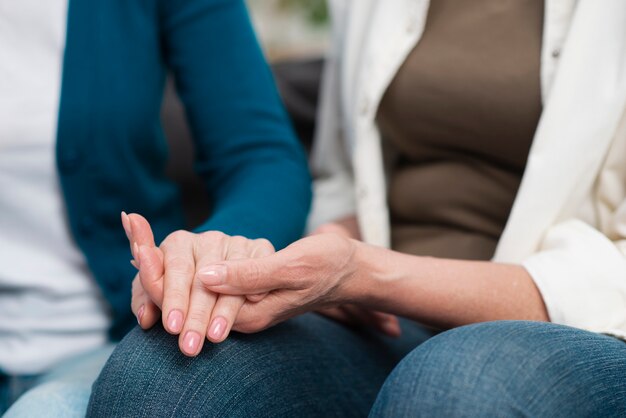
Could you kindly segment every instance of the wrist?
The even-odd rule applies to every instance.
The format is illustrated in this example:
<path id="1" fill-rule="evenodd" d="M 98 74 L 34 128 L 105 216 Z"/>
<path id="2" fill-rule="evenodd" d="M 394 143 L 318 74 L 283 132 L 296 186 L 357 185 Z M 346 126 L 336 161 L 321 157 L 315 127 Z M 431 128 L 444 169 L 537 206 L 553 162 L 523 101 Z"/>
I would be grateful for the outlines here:
<path id="1" fill-rule="evenodd" d="M 378 297 L 377 293 L 380 289 L 380 284 L 385 281 L 385 270 L 384 266 L 387 250 L 382 248 L 372 246 L 357 240 L 352 239 L 353 251 L 350 260 L 351 267 L 350 273 L 346 279 L 340 295 L 342 303 L 347 303 L 368 306 Z"/>

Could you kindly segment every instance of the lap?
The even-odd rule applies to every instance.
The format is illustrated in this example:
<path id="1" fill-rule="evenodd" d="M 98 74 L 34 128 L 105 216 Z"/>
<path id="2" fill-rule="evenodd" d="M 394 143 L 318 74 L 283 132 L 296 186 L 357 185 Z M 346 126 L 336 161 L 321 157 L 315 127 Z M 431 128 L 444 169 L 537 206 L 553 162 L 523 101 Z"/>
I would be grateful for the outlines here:
<path id="1" fill-rule="evenodd" d="M 399 363 L 384 384 L 371 413 L 371 417 L 388 416 L 510 416 L 620 416 L 626 412 L 626 348 L 625 343 L 614 338 L 554 324 L 513 321 L 502 321 L 468 326 L 441 333 L 418 347 Z"/>
<path id="2" fill-rule="evenodd" d="M 291 320 L 258 334 L 246 335 L 234 334 L 224 343 L 206 346 L 197 358 L 186 358 L 178 350 L 176 337 L 170 336 L 159 326 L 146 332 L 136 328 L 119 344 L 94 387 L 89 413 L 94 416 L 293 416 L 363 416 L 367 414 L 381 385 L 396 363 L 420 343 L 431 336 L 430 332 L 407 322 L 403 323 L 403 337 L 396 340 L 371 333 L 352 330 L 318 315 L 308 314 Z"/>

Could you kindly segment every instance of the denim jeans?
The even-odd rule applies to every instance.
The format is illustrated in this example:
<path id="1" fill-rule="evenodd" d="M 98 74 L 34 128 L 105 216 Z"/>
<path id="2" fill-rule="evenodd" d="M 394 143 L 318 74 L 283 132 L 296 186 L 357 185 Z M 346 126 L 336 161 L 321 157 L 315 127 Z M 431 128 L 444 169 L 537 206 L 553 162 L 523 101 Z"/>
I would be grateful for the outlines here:
<path id="1" fill-rule="evenodd" d="M 223 343 L 215 345 L 207 343 L 198 357 L 189 359 L 179 352 L 176 337 L 170 336 L 159 325 L 146 333 L 137 327 L 119 344 L 94 386 L 87 416 L 106 417 L 255 417 L 259 416 L 310 417 L 354 417 L 367 415 L 380 387 L 395 365 L 417 345 L 432 336 L 432 332 L 408 323 L 403 327 L 404 337 L 398 340 L 380 336 L 374 332 L 353 330 L 316 314 L 306 314 L 257 334 L 234 334 Z"/>
<path id="2" fill-rule="evenodd" d="M 94 386 L 87 415 L 99 417 L 189 417 L 336 417 L 472 416 L 618 416 L 626 411 L 626 344 L 613 338 L 551 324 L 523 322 L 495 322 L 459 328 L 436 335 L 414 324 L 403 322 L 404 337 L 395 340 L 364 331 L 355 331 L 316 315 L 308 314 L 256 335 L 235 335 L 222 344 L 207 346 L 196 359 L 187 358 L 178 352 L 176 338 L 168 335 L 159 327 L 147 332 L 135 329 L 119 344 Z"/>
<path id="3" fill-rule="evenodd" d="M 6 411 L 4 418 L 57 417 L 69 418 L 74 417 L 84 417 L 91 392 L 91 387 L 115 346 L 111 344 L 104 347 L 74 357 L 63 362 L 47 373 L 33 376 L 9 376 L 5 374 L 0 374 L 0 414 Z"/>
<path id="4" fill-rule="evenodd" d="M 502 321 L 462 327 L 443 333 L 426 342 L 403 359 L 386 380 L 370 413 L 370 417 L 486 417 L 490 416 L 559 417 L 626 417 L 626 343 L 615 338 L 548 323 L 509 321 Z"/>

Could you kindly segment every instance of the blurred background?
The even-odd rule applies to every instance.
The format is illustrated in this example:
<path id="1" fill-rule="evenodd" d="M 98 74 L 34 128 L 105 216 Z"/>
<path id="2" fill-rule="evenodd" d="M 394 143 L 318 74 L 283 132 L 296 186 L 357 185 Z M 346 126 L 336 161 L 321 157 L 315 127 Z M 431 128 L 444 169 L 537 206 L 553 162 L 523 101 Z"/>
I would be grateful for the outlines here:
<path id="1" fill-rule="evenodd" d="M 327 45 L 329 27 L 326 0 L 247 0 L 253 22 L 268 59 L 272 61 L 287 59 L 307 58 L 321 55 Z"/>

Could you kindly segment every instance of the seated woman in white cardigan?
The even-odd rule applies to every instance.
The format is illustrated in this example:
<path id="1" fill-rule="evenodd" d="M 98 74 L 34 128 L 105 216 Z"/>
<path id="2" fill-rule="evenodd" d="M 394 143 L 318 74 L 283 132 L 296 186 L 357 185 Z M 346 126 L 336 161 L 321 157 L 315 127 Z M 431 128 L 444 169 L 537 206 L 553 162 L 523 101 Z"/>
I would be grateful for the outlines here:
<path id="1" fill-rule="evenodd" d="M 616 416 L 626 410 L 626 347 L 620 339 L 626 337 L 626 5 L 622 0 L 429 1 L 331 1 L 336 33 L 326 72 L 313 168 L 317 176 L 315 205 L 310 220 L 313 234 L 268 257 L 194 265 L 195 282 L 218 294 L 249 296 L 247 302 L 215 343 L 225 340 L 230 330 L 259 334 L 234 334 L 220 345 L 208 344 L 189 359 L 174 354 L 175 340 L 155 324 L 164 296 L 159 286 L 170 277 L 149 237 L 149 224 L 134 214 L 131 241 L 141 246 L 140 277 L 148 293 L 135 295 L 133 308 L 150 305 L 155 313 L 146 321 L 122 343 L 97 381 L 90 411 L 108 415 L 149 409 L 153 413 L 181 410 L 207 415 L 316 416 L 512 416 Z M 346 327 L 337 323 L 375 327 L 395 340 L 359 327 Z M 213 321 L 229 316 L 215 308 L 210 314 Z M 319 311 L 336 321 L 302 313 Z M 179 382 L 175 387 L 153 382 Z M 120 378 L 133 385 L 115 385 Z"/>

